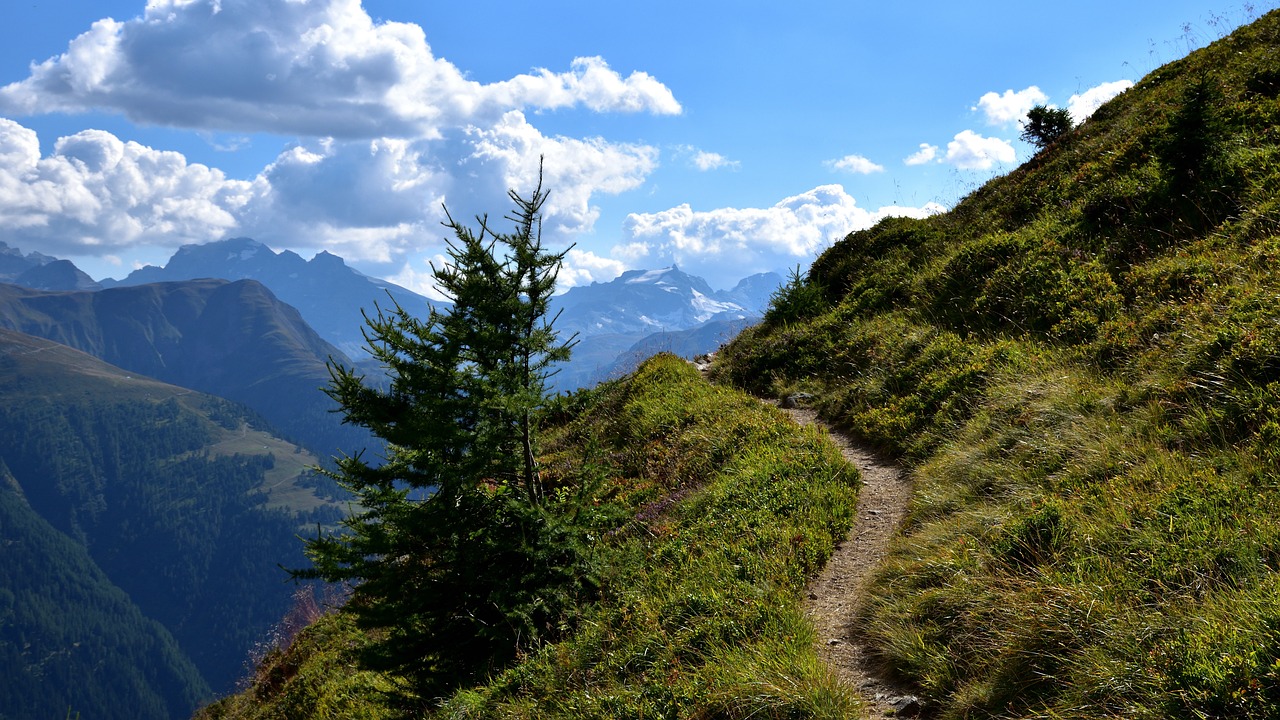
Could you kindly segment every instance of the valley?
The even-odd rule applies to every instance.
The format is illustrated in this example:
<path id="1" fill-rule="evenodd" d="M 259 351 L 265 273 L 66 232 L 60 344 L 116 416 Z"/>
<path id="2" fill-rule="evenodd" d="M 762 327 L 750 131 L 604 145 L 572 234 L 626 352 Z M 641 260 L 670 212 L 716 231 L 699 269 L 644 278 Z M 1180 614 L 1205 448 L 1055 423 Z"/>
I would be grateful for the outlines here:
<path id="1" fill-rule="evenodd" d="M 577 281 L 612 262 L 580 254 L 573 287 L 554 289 L 566 256 L 541 246 L 543 185 L 526 201 L 512 189 L 520 220 L 513 234 L 475 237 L 456 225 L 449 270 L 433 274 L 450 303 L 362 273 L 328 250 L 307 259 L 244 236 L 183 244 L 164 266 L 142 266 L 119 280 L 95 280 L 52 254 L 0 246 L 0 717 L 185 718 L 825 718 L 1280 718 L 1280 52 L 1280 9 L 1159 67 L 1077 120 L 1037 102 L 1031 111 L 1062 121 L 1029 137 L 1035 153 L 935 213 L 888 213 L 817 248 L 809 268 L 747 276 L 720 290 L 676 264 L 621 270 L 610 281 Z M 630 217 L 633 239 L 696 211 Z M 277 162 L 320 163 L 328 147 L 299 148 Z M 864 157 L 846 156 L 843 169 L 885 170 Z M 82 151 L 74 170 L 107 161 Z M 638 240 L 618 252 L 649 258 Z"/>

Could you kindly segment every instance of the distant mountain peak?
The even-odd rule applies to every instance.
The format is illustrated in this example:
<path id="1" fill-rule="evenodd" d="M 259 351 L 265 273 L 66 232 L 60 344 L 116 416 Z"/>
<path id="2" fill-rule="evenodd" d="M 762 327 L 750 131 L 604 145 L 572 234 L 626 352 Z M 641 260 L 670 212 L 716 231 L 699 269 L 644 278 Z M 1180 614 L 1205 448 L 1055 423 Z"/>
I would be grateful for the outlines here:
<path id="1" fill-rule="evenodd" d="M 744 280 L 733 291 L 714 291 L 703 278 L 684 273 L 676 264 L 660 268 L 629 270 L 609 282 L 573 287 L 555 299 L 554 304 L 564 310 L 556 325 L 565 331 L 587 336 L 613 334 L 647 333 L 689 329 L 714 319 L 740 319 L 760 317 L 767 302 L 767 294 L 760 291 L 772 281 L 768 293 L 781 282 L 780 276 L 764 274 Z"/>
<path id="2" fill-rule="evenodd" d="M 14 279 L 15 283 L 29 288 L 50 291 L 99 290 L 102 286 L 68 260 L 54 260 L 26 270 Z"/>
<path id="3" fill-rule="evenodd" d="M 398 304 L 416 315 L 425 316 L 433 305 L 428 299 L 385 280 L 371 278 L 348 266 L 343 258 L 323 250 L 308 261 L 291 251 L 276 252 L 261 242 L 247 237 L 237 237 L 203 244 L 182 246 L 162 269 L 149 266 L 133 273 L 113 286 L 128 286 L 154 282 L 186 280 L 211 277 L 232 280 L 250 279 L 260 281 L 277 297 L 295 308 L 321 336 L 351 357 L 358 358 L 365 354 L 362 309 L 372 312 L 376 302 L 386 306 L 389 292 Z"/>
<path id="4" fill-rule="evenodd" d="M 673 276 L 680 277 L 685 275 L 679 271 L 678 266 L 672 265 L 672 266 L 650 270 L 637 270 L 625 271 L 620 277 L 626 284 L 651 283 L 658 283 L 669 276 Z"/>
<path id="5" fill-rule="evenodd" d="M 56 258 L 32 251 L 24 255 L 19 248 L 11 247 L 4 242 L 0 242 L 0 282 L 16 282 L 16 278 L 24 273 L 57 260 Z"/>
<path id="6" fill-rule="evenodd" d="M 342 257 L 333 254 L 323 249 L 315 255 L 309 263 L 319 267 L 338 267 L 347 268 L 345 261 Z"/>

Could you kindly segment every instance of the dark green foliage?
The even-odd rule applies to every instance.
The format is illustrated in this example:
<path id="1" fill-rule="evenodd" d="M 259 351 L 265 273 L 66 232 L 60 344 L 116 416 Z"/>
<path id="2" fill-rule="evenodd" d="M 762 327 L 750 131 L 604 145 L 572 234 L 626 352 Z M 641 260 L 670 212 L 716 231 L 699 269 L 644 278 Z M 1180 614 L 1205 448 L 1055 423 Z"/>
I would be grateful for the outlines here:
<path id="1" fill-rule="evenodd" d="M 840 302 L 863 311 L 886 310 L 907 300 L 910 294 L 912 278 L 918 270 L 915 264 L 919 260 L 918 246 L 939 240 L 939 229 L 936 224 L 909 218 L 888 218 L 870 229 L 851 234 L 817 258 L 807 274 L 809 282 L 822 289 L 828 307 Z"/>
<path id="2" fill-rule="evenodd" d="M 85 545 L 98 565 L 146 613 L 169 629 L 215 688 L 225 692 L 240 675 L 247 652 L 287 606 L 289 591 L 278 582 L 278 563 L 296 563 L 302 558 L 294 548 L 298 523 L 284 511 L 264 511 L 261 497 L 250 492 L 262 484 L 268 456 L 209 457 L 203 449 L 209 441 L 208 429 L 194 416 L 171 401 L 159 404 L 76 404 L 38 409 L 24 404 L 0 409 L 0 448 L 31 506 L 61 532 Z"/>
<path id="3" fill-rule="evenodd" d="M 765 319 L 772 324 L 786 324 L 814 317 L 827 308 L 822 287 L 801 274 L 798 267 L 792 272 L 787 282 L 772 294 Z"/>
<path id="4" fill-rule="evenodd" d="M 135 604 L 95 564 L 85 549 L 39 517 L 13 485 L 15 481 L 0 460 L 0 606 L 0 718 L 62 718 L 70 707 L 90 718 L 163 720 L 188 716 L 211 692 L 198 671 L 161 624 L 145 617 Z"/>
<path id="5" fill-rule="evenodd" d="M 386 462 L 375 466 L 359 455 L 339 458 L 334 476 L 356 495 L 362 510 L 344 522 L 346 533 L 320 537 L 307 543 L 315 567 L 297 575 L 356 584 L 349 606 L 362 626 L 386 631 L 363 657 L 368 667 L 394 671 L 413 681 L 412 692 L 424 701 L 509 664 L 518 652 L 557 637 L 576 603 L 593 588 L 575 489 L 545 485 L 536 455 L 537 421 L 550 365 L 569 356 L 546 317 L 561 257 L 541 248 L 538 225 L 544 196 L 540 188 L 527 200 L 511 193 L 516 209 L 514 232 L 494 233 L 482 217 L 478 233 L 451 220 L 450 264 L 434 270 L 436 282 L 454 304 L 420 319 L 399 308 L 368 319 L 370 353 L 385 366 L 391 384 L 384 390 L 369 387 L 349 369 L 333 366 L 330 394 L 341 405 L 347 422 L 365 427 L 387 442 Z"/>
<path id="6" fill-rule="evenodd" d="M 993 553 L 1005 561 L 1017 566 L 1030 567 L 1050 562 L 1060 551 L 1069 537 L 1069 531 L 1063 519 L 1061 510 L 1056 504 L 1046 503 L 1026 515 L 1021 516 L 992 543 Z"/>
<path id="7" fill-rule="evenodd" d="M 1028 111 L 1021 135 L 1023 140 L 1034 145 L 1040 150 L 1047 148 L 1073 128 L 1073 122 L 1069 112 L 1065 109 L 1037 105 Z"/>

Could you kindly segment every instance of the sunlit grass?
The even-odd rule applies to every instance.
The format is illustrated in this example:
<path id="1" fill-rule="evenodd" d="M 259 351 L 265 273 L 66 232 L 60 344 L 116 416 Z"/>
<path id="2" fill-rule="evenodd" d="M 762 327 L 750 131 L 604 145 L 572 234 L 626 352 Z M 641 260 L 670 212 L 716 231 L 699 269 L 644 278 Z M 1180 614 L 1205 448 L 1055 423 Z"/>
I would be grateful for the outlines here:
<path id="1" fill-rule="evenodd" d="M 811 391 L 826 418 L 896 452 L 911 469 L 917 486 L 905 532 L 876 576 L 862 625 L 887 668 L 917 686 L 943 717 L 1274 717 L 1280 714 L 1280 601 L 1280 303 L 1280 243 L 1274 194 L 1280 174 L 1280 136 L 1274 129 L 1280 69 L 1270 50 L 1280 38 L 1280 14 L 1273 13 L 1227 40 L 1156 72 L 1043 155 L 977 191 L 949 214 L 921 221 L 897 220 L 851 235 L 816 261 L 807 279 L 825 292 L 825 305 L 803 318 L 753 328 L 722 353 L 717 377 L 761 392 Z"/>
<path id="2" fill-rule="evenodd" d="M 576 632 L 560 643 L 541 647 L 487 683 L 438 700 L 437 716 L 452 718 L 847 718 L 857 713 L 856 692 L 840 683 L 817 655 L 813 628 L 800 609 L 799 595 L 808 578 L 820 569 L 853 521 L 857 473 L 819 432 L 796 426 L 778 411 L 743 393 L 707 384 L 690 365 L 672 356 L 659 356 L 627 378 L 569 400 L 552 414 L 562 421 L 548 428 L 547 466 L 550 482 L 588 472 L 600 479 L 594 491 L 612 520 L 600 528 L 597 549 L 602 583 L 599 603 L 581 610 Z M 395 679 L 349 672 L 362 642 L 338 613 L 300 636 L 301 645 L 267 658 L 248 691 L 210 711 L 209 718 L 270 717 L 270 706 L 292 718 L 281 705 L 337 708 L 376 687 L 390 688 Z M 368 696 L 370 717 L 387 710 L 375 695 Z"/>

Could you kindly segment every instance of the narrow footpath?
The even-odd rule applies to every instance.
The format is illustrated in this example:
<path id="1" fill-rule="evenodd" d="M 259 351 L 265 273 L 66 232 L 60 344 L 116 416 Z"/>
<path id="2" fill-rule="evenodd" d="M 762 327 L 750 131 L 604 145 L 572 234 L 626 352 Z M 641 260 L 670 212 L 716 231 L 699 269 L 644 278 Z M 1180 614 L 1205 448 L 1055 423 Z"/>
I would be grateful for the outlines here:
<path id="1" fill-rule="evenodd" d="M 811 582 L 806 590 L 805 609 L 817 629 L 821 653 L 838 677 L 861 693 L 871 718 L 890 716 L 907 717 L 920 715 L 922 708 L 917 698 L 876 676 L 852 626 L 854 617 L 872 572 L 885 557 L 889 540 L 904 521 L 912 489 L 905 473 L 888 459 L 825 425 L 813 410 L 802 408 L 784 409 L 798 424 L 823 426 L 833 443 L 839 447 L 845 458 L 858 467 L 864 484 L 860 490 L 855 523 L 845 541 L 839 543 L 822 573 Z"/>
<path id="2" fill-rule="evenodd" d="M 924 710 L 922 701 L 902 688 L 892 685 L 875 673 L 869 655 L 861 645 L 853 626 L 859 603 L 873 571 L 885 557 L 890 539 L 904 521 L 912 493 L 911 481 L 900 467 L 868 446 L 835 430 L 818 418 L 816 411 L 807 408 L 782 406 L 783 410 L 798 424 L 821 426 L 847 460 L 859 469 L 862 479 L 854 524 L 845 540 L 837 545 L 822 573 L 811 581 L 806 589 L 804 610 L 814 623 L 822 656 L 839 679 L 862 695 L 868 718 L 921 716 Z M 716 353 L 708 353 L 691 362 L 705 378 Z"/>

